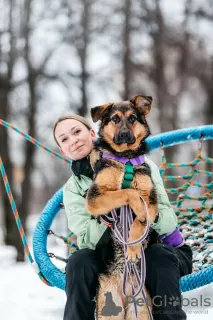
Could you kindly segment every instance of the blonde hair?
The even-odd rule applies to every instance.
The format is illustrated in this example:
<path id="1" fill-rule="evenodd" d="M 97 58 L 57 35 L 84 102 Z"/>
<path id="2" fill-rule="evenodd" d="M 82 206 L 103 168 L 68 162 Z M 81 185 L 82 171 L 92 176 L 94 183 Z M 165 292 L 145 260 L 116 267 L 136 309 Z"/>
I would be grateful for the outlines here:
<path id="1" fill-rule="evenodd" d="M 68 119 L 72 119 L 80 122 L 89 130 L 93 129 L 89 122 L 83 117 L 79 115 L 70 115 L 68 116 L 63 116 L 58 119 L 55 123 L 54 125 L 53 132 L 54 139 L 58 146 L 60 146 L 55 136 L 55 131 L 57 126 L 60 122 Z"/>

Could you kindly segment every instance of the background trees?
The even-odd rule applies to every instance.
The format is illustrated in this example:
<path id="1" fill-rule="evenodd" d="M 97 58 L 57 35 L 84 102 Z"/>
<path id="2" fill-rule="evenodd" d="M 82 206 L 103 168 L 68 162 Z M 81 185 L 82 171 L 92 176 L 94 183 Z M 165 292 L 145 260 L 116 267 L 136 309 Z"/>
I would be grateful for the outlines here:
<path id="1" fill-rule="evenodd" d="M 53 122 L 62 114 L 75 112 L 88 117 L 90 107 L 110 101 L 130 98 L 137 94 L 152 95 L 154 99 L 153 108 L 149 118 L 153 134 L 179 128 L 213 123 L 213 93 L 212 89 L 213 69 L 213 49 L 212 45 L 213 17 L 213 5 L 211 1 L 200 2 L 191 0 L 186 0 L 173 3 L 167 0 L 89 0 L 38 1 L 30 0 L 0 0 L 0 118 L 12 123 L 50 147 L 56 148 L 52 136 Z M 70 173 L 68 166 L 48 155 L 1 126 L 0 131 L 0 151 L 15 196 L 22 221 L 25 227 L 29 214 L 38 213 L 50 195 L 67 180 Z M 4 243 L 16 246 L 18 252 L 17 261 L 25 258 L 8 201 L 1 181 L 0 191 L 1 211 Z M 213 145 L 210 141 L 207 147 L 209 156 L 213 157 Z M 174 154 L 167 150 L 168 159 L 172 161 Z"/>

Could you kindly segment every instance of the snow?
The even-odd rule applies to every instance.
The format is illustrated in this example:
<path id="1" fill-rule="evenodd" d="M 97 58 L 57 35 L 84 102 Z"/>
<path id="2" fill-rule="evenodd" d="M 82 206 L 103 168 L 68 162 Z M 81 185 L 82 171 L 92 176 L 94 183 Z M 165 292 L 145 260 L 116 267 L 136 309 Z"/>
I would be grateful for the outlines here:
<path id="1" fill-rule="evenodd" d="M 0 246 L 0 320 L 10 320 L 14 319 L 19 320 L 61 320 L 63 317 L 63 310 L 66 299 L 65 293 L 59 289 L 45 285 L 36 274 L 28 262 L 20 263 L 16 264 L 14 260 L 15 254 L 14 250 L 9 247 Z"/>
<path id="2" fill-rule="evenodd" d="M 183 299 L 183 305 L 188 305 L 188 307 L 184 307 L 185 312 L 186 311 L 188 320 L 196 319 L 200 319 L 201 318 L 205 320 L 208 320 L 213 319 L 213 284 L 211 284 L 194 290 L 192 290 L 183 294 L 185 301 Z"/>

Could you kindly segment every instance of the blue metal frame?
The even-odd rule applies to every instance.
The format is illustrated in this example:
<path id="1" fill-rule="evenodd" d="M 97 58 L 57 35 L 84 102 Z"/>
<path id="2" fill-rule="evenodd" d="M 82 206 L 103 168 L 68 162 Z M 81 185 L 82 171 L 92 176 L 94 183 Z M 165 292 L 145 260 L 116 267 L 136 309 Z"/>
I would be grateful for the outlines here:
<path id="1" fill-rule="evenodd" d="M 33 241 L 33 248 L 35 260 L 37 263 L 43 276 L 49 281 L 52 286 L 55 286 L 63 290 L 65 289 L 65 274 L 58 269 L 51 261 L 47 252 L 47 229 L 48 231 L 55 217 L 60 210 L 60 203 L 63 202 L 63 194 L 61 188 L 47 203 L 39 219 L 34 232 Z M 154 136 L 147 139 L 151 151 L 160 148 L 162 145 L 166 147 L 182 143 L 189 142 L 192 140 L 198 140 L 202 137 L 204 140 L 213 139 L 213 125 L 208 125 L 194 128 L 184 129 L 169 132 Z M 213 265 L 198 272 L 185 276 L 180 279 L 180 287 L 182 292 L 188 291 L 208 284 L 213 282 Z"/>
<path id="2" fill-rule="evenodd" d="M 193 140 L 198 140 L 201 138 L 204 140 L 208 140 L 213 139 L 213 125 L 205 125 L 207 126 L 202 126 L 193 128 L 181 129 L 168 132 L 159 134 L 154 136 L 147 139 L 148 144 L 151 151 L 158 149 L 162 146 L 165 148 L 171 146 L 183 143 L 189 142 Z"/>

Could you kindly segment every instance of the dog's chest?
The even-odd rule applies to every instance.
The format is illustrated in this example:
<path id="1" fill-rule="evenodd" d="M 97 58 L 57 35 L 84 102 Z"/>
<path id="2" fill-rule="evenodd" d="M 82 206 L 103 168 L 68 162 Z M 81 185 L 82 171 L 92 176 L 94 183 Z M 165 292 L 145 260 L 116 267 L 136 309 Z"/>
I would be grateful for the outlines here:
<path id="1" fill-rule="evenodd" d="M 111 235 L 112 238 L 113 254 L 114 257 L 109 266 L 108 270 L 110 274 L 118 275 L 122 275 L 124 271 L 125 265 L 125 257 L 124 246 L 117 238 L 114 232 L 114 230 Z M 119 223 L 118 228 L 119 232 L 122 234 L 123 234 L 122 227 Z M 140 261 L 138 261 L 137 260 L 136 265 L 139 269 L 140 265 Z M 147 241 L 145 241 L 143 245 L 144 245 L 145 248 L 147 245 Z"/>
<path id="2" fill-rule="evenodd" d="M 113 188 L 120 189 L 130 188 L 139 189 L 143 189 L 147 182 L 151 182 L 151 171 L 149 165 L 145 163 L 137 166 L 125 165 L 116 161 L 108 159 L 100 159 L 95 166 L 95 179 L 98 185 L 102 185 L 105 184 L 106 189 L 115 189 Z"/>
<path id="3" fill-rule="evenodd" d="M 115 234 L 113 230 L 111 235 L 112 239 L 112 243 L 114 255 L 114 258 L 109 267 L 109 270 L 108 270 L 110 274 L 119 275 L 123 274 L 125 265 L 125 257 L 124 246 L 120 243 Z M 122 235 L 123 231 L 121 226 L 119 223 L 118 228 L 119 231 Z"/>

